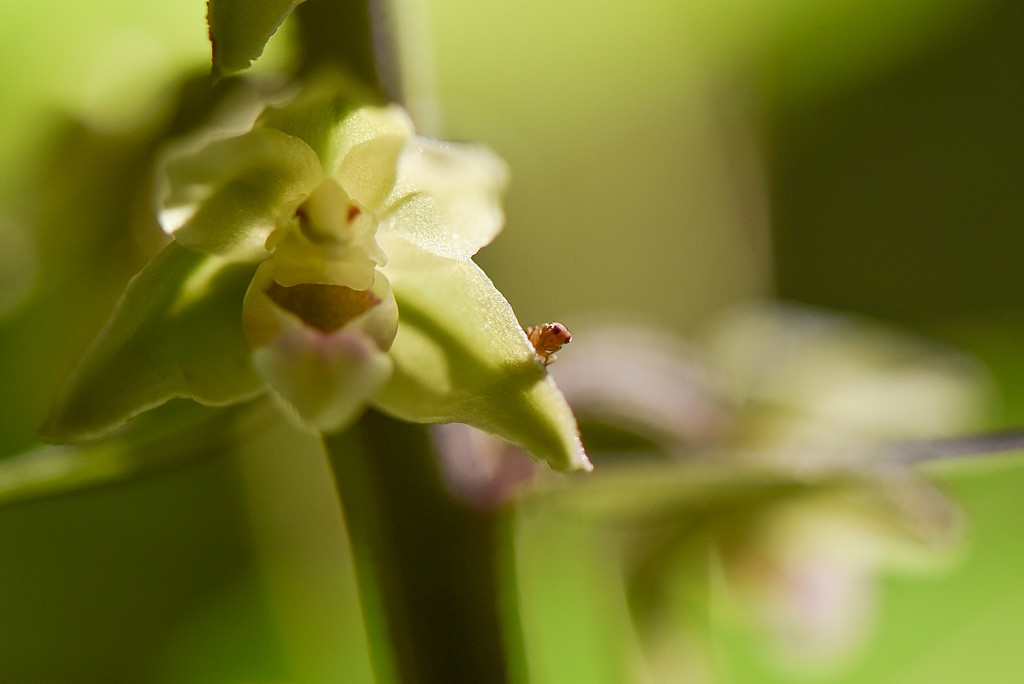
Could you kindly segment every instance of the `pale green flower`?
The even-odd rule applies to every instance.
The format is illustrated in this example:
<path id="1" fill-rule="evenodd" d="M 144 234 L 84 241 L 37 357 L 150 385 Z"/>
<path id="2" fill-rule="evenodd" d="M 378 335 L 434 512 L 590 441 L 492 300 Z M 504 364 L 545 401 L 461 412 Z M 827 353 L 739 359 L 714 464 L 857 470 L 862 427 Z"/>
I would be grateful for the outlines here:
<path id="1" fill-rule="evenodd" d="M 101 338 L 48 425 L 50 436 L 73 438 L 108 431 L 139 411 L 176 395 L 211 403 L 230 403 L 268 388 L 304 422 L 328 433 L 346 428 L 369 404 L 402 419 L 418 422 L 466 422 L 516 442 L 559 469 L 589 468 L 569 407 L 540 362 L 509 305 L 471 257 L 494 238 L 504 223 L 501 201 L 508 175 L 504 163 L 488 150 L 476 145 L 441 142 L 417 136 L 407 115 L 398 106 L 372 106 L 344 82 L 323 81 L 284 106 L 266 108 L 251 126 L 226 127 L 184 141 L 166 155 L 160 200 L 160 223 L 175 241 L 149 268 L 172 271 L 179 285 L 160 308 L 161 333 L 205 336 L 210 346 L 198 353 L 226 361 L 195 371 L 195 355 L 178 349 L 157 355 L 170 379 L 158 393 L 125 377 Z M 250 351 L 240 364 L 235 328 L 222 336 L 232 338 L 229 350 L 200 330 L 178 330 L 174 321 L 221 292 L 227 272 L 235 292 L 242 277 L 249 283 L 235 310 L 199 315 L 238 317 Z M 82 411 L 81 386 L 117 375 L 105 391 L 113 408 Z M 121 344 L 135 344 L 132 332 L 118 331 L 117 313 L 105 334 Z"/>

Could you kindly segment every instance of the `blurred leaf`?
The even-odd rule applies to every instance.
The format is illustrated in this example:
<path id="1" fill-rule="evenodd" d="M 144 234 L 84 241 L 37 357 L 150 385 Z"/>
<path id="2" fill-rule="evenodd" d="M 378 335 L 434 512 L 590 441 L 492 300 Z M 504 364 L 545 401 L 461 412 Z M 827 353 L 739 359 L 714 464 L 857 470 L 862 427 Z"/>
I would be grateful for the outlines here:
<path id="1" fill-rule="evenodd" d="M 660 463 L 648 461 L 639 464 L 608 466 L 577 482 L 572 487 L 550 493 L 553 503 L 570 514 L 598 524 L 629 525 L 644 525 L 669 521 L 692 520 L 699 517 L 761 504 L 806 492 L 815 485 L 812 481 L 776 468 L 738 463 Z M 817 487 L 827 486 L 834 479 L 822 477 L 817 480 Z"/>
<path id="2" fill-rule="evenodd" d="M 76 122 L 66 122 L 34 168 L 22 169 L 18 200 L 9 202 L 13 218 L 30 239 L 26 249 L 8 257 L 34 266 L 34 280 L 18 295 L 19 303 L 0 320 L 0 375 L 6 388 L 0 395 L 0 454 L 13 454 L 37 442 L 36 432 L 63 381 L 103 323 L 130 277 L 148 260 L 160 230 L 150 214 L 142 213 L 140 199 L 149 190 L 147 142 L 143 136 L 109 136 L 91 131 Z"/>
<path id="3" fill-rule="evenodd" d="M 175 397 L 193 398 L 208 404 L 227 404 L 255 394 L 263 385 L 250 366 L 250 350 L 241 327 L 241 303 L 255 270 L 254 265 L 233 263 L 170 244 L 132 280 L 113 315 L 62 392 L 55 407 L 41 431 L 47 439 L 64 442 L 88 439 L 111 432 L 135 415 Z"/>
<path id="4" fill-rule="evenodd" d="M 746 20 L 746 31 L 768 53 L 762 63 L 768 65 L 767 79 L 774 102 L 786 106 L 807 98 L 820 98 L 861 83 L 880 73 L 897 68 L 930 50 L 943 47 L 963 31 L 984 18 L 994 3 L 990 0 L 904 0 L 878 4 L 852 0 L 836 0 L 826 3 L 804 0 L 786 3 L 758 2 Z"/>
<path id="5" fill-rule="evenodd" d="M 222 77 L 248 68 L 253 60 L 260 56 L 268 40 L 297 6 L 305 0 L 208 0 L 208 20 L 213 51 L 213 72 L 215 76 Z"/>
<path id="6" fill-rule="evenodd" d="M 516 554 L 514 571 L 522 626 L 529 676 L 523 680 L 538 684 L 561 684 L 567 682 L 586 682 L 590 684 L 614 684 L 643 681 L 636 669 L 636 642 L 631 630 L 630 617 L 620 583 L 619 572 L 610 539 L 599 531 L 579 525 L 541 506 L 521 509 L 516 516 Z"/>
<path id="7" fill-rule="evenodd" d="M 229 409 L 213 409 L 178 400 L 148 414 L 111 439 L 97 444 L 47 448 L 47 453 L 14 457 L 10 462 L 17 473 L 0 464 L 1 479 L 18 476 L 21 486 L 4 491 L 0 523 L 0 613 L 0 682 L 48 682 L 281 681 L 284 675 L 277 631 L 268 608 L 266 577 L 259 571 L 246 518 L 249 502 L 238 490 L 239 471 L 247 459 L 238 451 L 244 442 L 260 439 L 274 410 L 265 402 Z M 179 655 L 179 641 L 202 631 L 206 634 L 205 649 L 188 662 L 206 665 L 205 676 L 161 679 L 155 670 Z M 206 615 L 226 598 L 225 591 L 240 597 L 232 626 L 212 634 L 205 629 Z"/>
<path id="8" fill-rule="evenodd" d="M 770 466 L 738 462 L 692 462 L 658 463 L 647 462 L 640 465 L 607 467 L 570 487 L 549 492 L 550 503 L 569 514 L 595 524 L 635 528 L 672 524 L 687 526 L 714 524 L 715 520 L 733 520 L 751 516 L 755 518 L 773 506 L 843 500 L 844 505 L 860 511 L 891 536 L 925 546 L 945 546 L 959 533 L 959 518 L 947 499 L 912 469 L 891 465 L 866 464 L 862 467 L 840 467 L 819 472 L 796 472 Z"/>
<path id="9" fill-rule="evenodd" d="M 0 184 L 17 179 L 24 173 L 24 164 L 45 140 L 50 125 L 58 123 L 57 110 L 83 115 L 106 126 L 113 124 L 120 130 L 135 123 L 140 114 L 153 113 L 155 106 L 167 104 L 166 82 L 181 68 L 198 68 L 209 60 L 209 43 L 204 31 L 205 20 L 198 6 L 189 9 L 178 3 L 141 3 L 122 0 L 97 0 L 87 3 L 64 3 L 60 7 L 32 2 L 6 2 L 0 5 L 0 78 L 4 85 L 4 105 L 0 110 Z"/>
<path id="10" fill-rule="evenodd" d="M 646 661 L 653 674 L 653 681 L 718 682 L 721 678 L 716 676 L 710 619 L 713 604 L 711 579 L 716 562 L 713 540 L 704 532 L 681 534 L 678 527 L 669 527 L 652 531 L 641 545 L 633 544 L 633 551 L 624 563 L 623 574 L 631 614 L 645 651 Z"/>
<path id="11" fill-rule="evenodd" d="M 46 445 L 0 461 L 0 507 L 92 487 L 108 485 L 201 460 L 221 456 L 237 438 L 235 430 L 241 416 L 258 416 L 247 421 L 246 439 L 252 439 L 274 422 L 267 414 L 273 410 L 269 405 L 259 404 L 236 408 L 212 408 L 190 401 L 172 401 L 129 422 L 124 429 L 107 439 L 80 445 Z"/>

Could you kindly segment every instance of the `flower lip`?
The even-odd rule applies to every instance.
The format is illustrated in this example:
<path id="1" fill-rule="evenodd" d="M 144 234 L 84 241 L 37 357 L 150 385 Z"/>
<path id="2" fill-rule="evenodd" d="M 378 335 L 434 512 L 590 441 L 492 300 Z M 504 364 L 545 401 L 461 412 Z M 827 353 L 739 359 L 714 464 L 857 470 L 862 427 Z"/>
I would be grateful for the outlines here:
<path id="1" fill-rule="evenodd" d="M 279 306 L 295 314 L 306 324 L 323 332 L 333 332 L 340 329 L 355 318 L 382 302 L 371 290 L 356 290 L 345 286 L 316 283 L 303 283 L 288 287 L 279 284 L 272 280 L 264 293 Z"/>

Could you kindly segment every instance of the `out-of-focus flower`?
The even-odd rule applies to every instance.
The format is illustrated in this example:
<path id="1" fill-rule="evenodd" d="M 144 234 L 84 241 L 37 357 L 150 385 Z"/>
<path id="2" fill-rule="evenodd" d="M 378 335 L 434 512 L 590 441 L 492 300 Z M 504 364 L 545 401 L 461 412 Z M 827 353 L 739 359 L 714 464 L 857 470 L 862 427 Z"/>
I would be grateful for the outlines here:
<path id="1" fill-rule="evenodd" d="M 161 308 L 146 315 L 170 329 L 186 310 L 201 308 L 248 278 L 244 299 L 218 315 L 239 318 L 252 355 L 239 353 L 237 328 L 214 340 L 192 324 L 166 333 L 206 337 L 207 348 L 156 354 L 162 385 L 155 392 L 115 369 L 111 356 L 121 347 L 141 344 L 143 355 L 154 348 L 121 325 L 137 311 L 125 302 L 66 393 L 47 427 L 50 435 L 78 437 L 110 430 L 141 409 L 178 395 L 210 403 L 231 403 L 267 387 L 303 421 L 326 433 L 346 428 L 371 404 L 397 417 L 418 422 L 464 421 L 511 440 L 558 469 L 589 468 L 569 408 L 534 351 L 507 302 L 471 258 L 502 229 L 501 199 L 508 174 L 501 160 L 481 146 L 440 142 L 417 136 L 407 115 L 397 106 L 377 106 L 349 83 L 328 77 L 281 106 L 265 108 L 253 123 L 210 128 L 170 149 L 164 164 L 159 220 L 175 242 L 150 267 L 153 284 L 141 273 L 134 288 L 148 289 L 173 280 L 179 285 Z M 83 388 L 105 380 L 121 392 L 106 409 L 90 410 Z M 206 368 L 195 369 L 195 352 L 207 357 Z"/>
<path id="2" fill-rule="evenodd" d="M 673 518 L 711 540 L 724 583 L 720 584 L 741 620 L 759 627 L 793 666 L 818 666 L 841 662 L 855 650 L 873 620 L 876 577 L 885 570 L 929 568 L 950 557 L 963 528 L 956 504 L 912 469 L 892 461 L 891 441 L 952 435 L 974 429 L 985 408 L 989 390 L 984 372 L 966 356 L 855 319 L 801 308 L 770 305 L 730 311 L 711 328 L 700 353 L 673 348 L 664 335 L 627 328 L 634 337 L 645 333 L 649 341 L 626 346 L 637 360 L 624 357 L 602 392 L 580 389 L 601 385 L 599 366 L 585 373 L 588 357 L 614 353 L 617 330 L 605 330 L 606 346 L 590 354 L 583 343 L 555 374 L 585 426 L 593 418 L 616 419 L 607 402 L 593 401 L 614 386 L 618 413 L 626 409 L 621 398 L 645 393 L 620 389 L 631 368 L 663 365 L 653 387 L 669 376 L 680 380 L 672 391 L 658 390 L 658 396 L 675 396 L 675 408 L 696 403 L 687 413 L 706 417 L 696 425 L 671 418 L 677 436 L 657 448 L 676 462 L 646 458 L 634 469 L 621 457 L 606 471 L 609 482 L 582 483 L 578 502 L 595 511 L 603 505 L 614 507 L 613 516 L 652 516 L 662 524 Z M 600 503 L 605 486 L 619 490 L 618 503 Z M 600 458 L 600 445 L 589 445 Z M 579 339 L 591 337 L 583 328 Z"/>
<path id="3" fill-rule="evenodd" d="M 567 516 L 615 531 L 626 539 L 621 560 L 629 594 L 657 595 L 682 582 L 716 592 L 719 622 L 760 632 L 790 666 L 819 668 L 839 664 L 856 652 L 873 621 L 878 575 L 889 570 L 920 571 L 938 567 L 954 555 L 963 527 L 957 504 L 917 472 L 893 458 L 893 441 L 956 434 L 972 430 L 985 408 L 989 390 L 984 372 L 963 355 L 852 318 L 775 304 L 732 311 L 715 324 L 700 346 L 636 324 L 592 328 L 576 323 L 574 347 L 551 369 L 578 417 L 599 472 L 574 486 L 534 487 L 533 502 L 557 516 Z M 653 599 L 634 604 L 634 615 L 652 648 L 691 632 L 708 617 L 679 614 L 668 620 L 664 601 Z M 675 548 L 682 555 L 707 554 L 702 573 L 667 562 Z M 467 463 L 467 454 L 448 455 L 447 462 Z M 707 584 L 709 567 L 718 581 Z M 476 489 L 489 492 L 486 478 Z"/>
<path id="4" fill-rule="evenodd" d="M 776 463 L 790 469 L 832 468 L 844 463 L 862 467 L 882 443 L 957 435 L 976 428 L 988 407 L 991 388 L 985 373 L 971 358 L 931 341 L 896 332 L 869 321 L 792 305 L 768 304 L 738 308 L 721 315 L 708 329 L 704 339 L 707 358 L 737 415 L 730 443 L 756 461 Z"/>
<path id="5" fill-rule="evenodd" d="M 880 604 L 876 584 L 884 572 L 928 573 L 940 568 L 954 556 L 963 531 L 962 516 L 956 504 L 936 487 L 909 470 L 894 468 L 884 471 L 808 482 L 802 491 L 774 499 L 721 527 L 715 544 L 722 576 L 720 607 L 723 621 L 763 633 L 779 660 L 798 670 L 832 669 L 849 661 L 860 649 L 873 624 Z"/>
<path id="6" fill-rule="evenodd" d="M 538 465 L 529 459 L 518 446 L 494 437 L 490 434 L 460 423 L 435 425 L 432 435 L 440 465 L 442 477 L 449 491 L 464 502 L 481 509 L 494 509 L 506 504 L 517 496 L 532 481 L 538 470 Z"/>

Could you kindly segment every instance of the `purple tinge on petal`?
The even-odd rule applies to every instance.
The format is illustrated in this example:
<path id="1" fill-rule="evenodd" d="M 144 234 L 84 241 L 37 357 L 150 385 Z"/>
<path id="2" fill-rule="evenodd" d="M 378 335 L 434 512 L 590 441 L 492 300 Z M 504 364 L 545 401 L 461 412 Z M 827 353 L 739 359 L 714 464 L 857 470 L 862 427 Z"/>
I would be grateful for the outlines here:
<path id="1" fill-rule="evenodd" d="M 331 364 L 336 357 L 344 357 L 355 361 L 368 358 L 379 349 L 371 338 L 358 332 L 337 330 L 323 331 L 307 327 L 302 327 L 285 332 L 276 339 L 273 345 L 279 353 L 286 355 L 307 356 L 317 359 L 326 364 Z"/>
<path id="2" fill-rule="evenodd" d="M 291 405 L 303 420 L 326 432 L 344 429 L 360 414 L 369 398 L 375 394 L 391 373 L 391 361 L 372 337 L 358 330 L 341 330 L 326 332 L 303 326 L 284 331 L 269 345 L 255 350 L 253 356 L 254 363 L 262 376 L 281 398 Z"/>

